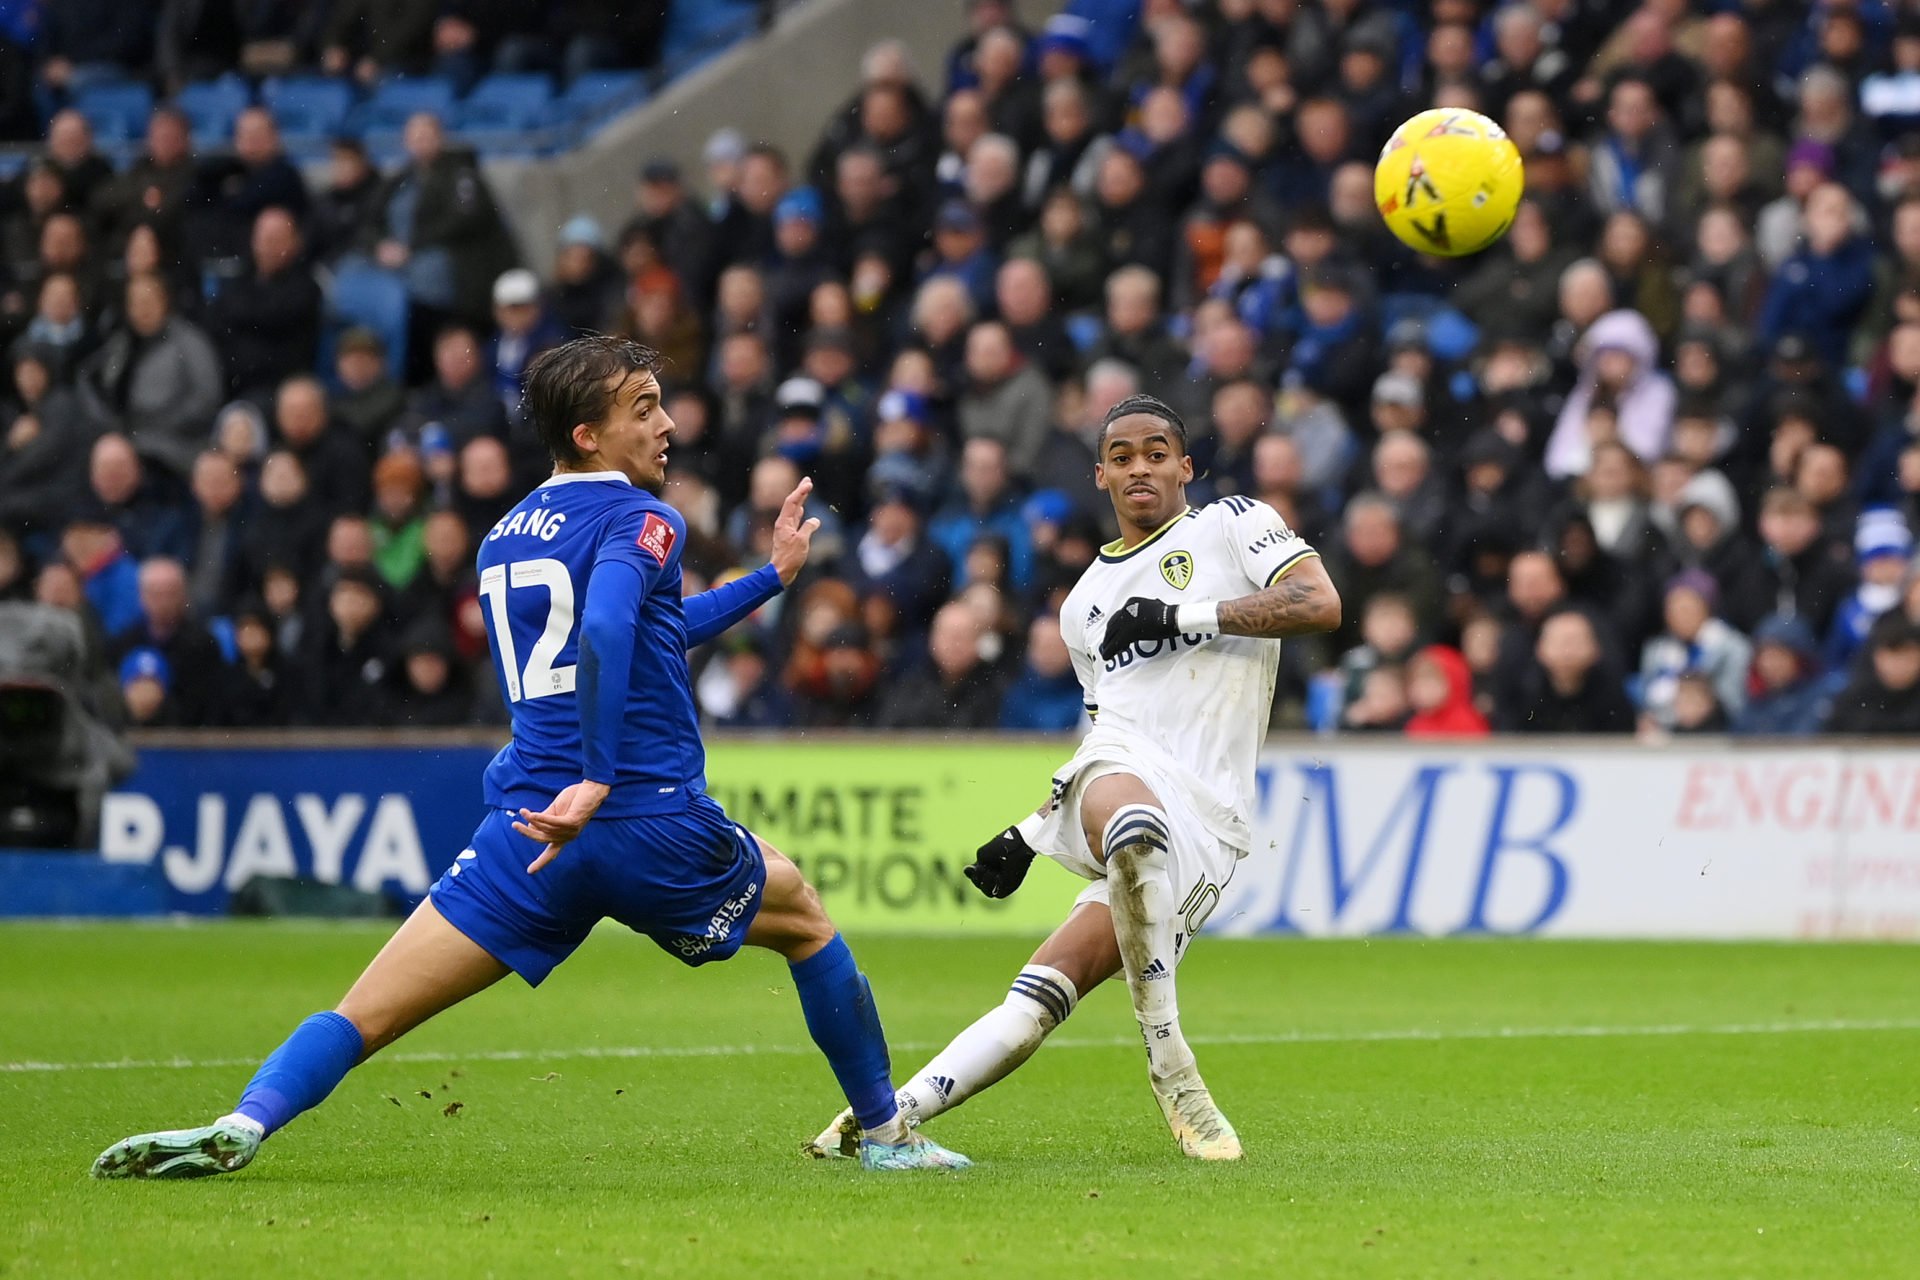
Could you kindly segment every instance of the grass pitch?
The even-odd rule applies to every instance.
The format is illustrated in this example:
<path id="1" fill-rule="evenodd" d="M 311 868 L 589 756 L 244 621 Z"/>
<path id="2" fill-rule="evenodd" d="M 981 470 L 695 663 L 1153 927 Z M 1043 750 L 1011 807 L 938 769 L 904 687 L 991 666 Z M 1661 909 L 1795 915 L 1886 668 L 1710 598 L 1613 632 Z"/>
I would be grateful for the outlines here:
<path id="1" fill-rule="evenodd" d="M 85 1175 L 95 1153 L 127 1132 L 203 1122 L 227 1109 L 253 1066 L 307 1012 L 330 1005 L 385 936 L 384 927 L 225 923 L 195 926 L 9 926 L 0 938 L 0 1276 L 288 1275 L 1145 1276 L 1912 1276 L 1919 1265 L 1920 954 L 1902 947 L 1420 942 L 1202 942 L 1181 972 L 1182 1011 L 1209 1080 L 1251 1153 L 1240 1167 L 1194 1167 L 1178 1157 L 1145 1086 L 1143 1058 L 1122 989 L 1100 990 L 1023 1072 L 930 1129 L 979 1163 L 966 1174 L 883 1177 L 795 1154 L 841 1105 L 826 1066 L 809 1047 L 783 964 L 759 953 L 694 974 L 620 930 L 603 930 L 537 994 L 510 979 L 355 1072 L 321 1110 L 292 1124 L 241 1174 L 187 1183 L 95 1183 Z M 856 940 L 905 1073 L 1003 992 L 1030 942 Z"/>

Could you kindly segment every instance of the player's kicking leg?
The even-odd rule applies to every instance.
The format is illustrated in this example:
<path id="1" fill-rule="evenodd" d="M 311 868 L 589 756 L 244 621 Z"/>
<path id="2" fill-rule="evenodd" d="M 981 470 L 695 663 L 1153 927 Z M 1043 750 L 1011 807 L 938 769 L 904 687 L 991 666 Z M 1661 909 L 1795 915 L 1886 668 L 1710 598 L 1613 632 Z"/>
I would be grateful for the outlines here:
<path id="1" fill-rule="evenodd" d="M 500 980 L 509 968 L 447 922 L 429 899 L 417 909 L 386 944 L 334 1011 L 317 1013 L 307 1018 L 255 1073 L 232 1112 L 203 1127 L 138 1135 L 115 1144 L 97 1157 L 91 1172 L 100 1178 L 187 1178 L 235 1171 L 249 1164 L 265 1139 L 296 1116 L 320 1104 L 352 1068 L 427 1019 Z"/>
<path id="2" fill-rule="evenodd" d="M 1015 979 L 1005 1000 L 964 1029 L 896 1092 L 897 1105 L 909 1124 L 915 1127 L 955 1107 L 1003 1079 L 1033 1055 L 1048 1036 L 1062 1024 L 1084 994 L 1123 969 L 1110 910 L 1102 903 L 1083 901 L 1045 941 Z M 857 1155 L 858 1128 L 849 1109 L 802 1149 L 817 1158 Z"/>
<path id="3" fill-rule="evenodd" d="M 1134 774 L 1114 773 L 1089 783 L 1078 810 L 1090 849 L 1104 851 L 1109 905 L 1083 901 L 1016 978 L 1007 1000 L 968 1027 L 897 1093 L 899 1106 L 916 1126 L 997 1082 L 1029 1058 L 1093 986 L 1124 969 L 1149 1056 L 1150 1080 L 1164 1115 L 1184 1153 L 1198 1159 L 1231 1160 L 1242 1155 L 1237 1135 L 1211 1099 L 1180 1029 L 1175 989 L 1180 923 L 1167 861 L 1173 835 L 1164 808 L 1150 788 Z M 853 1155 L 851 1115 L 845 1113 L 803 1149 L 816 1156 Z"/>
<path id="4" fill-rule="evenodd" d="M 772 950 L 787 958 L 810 1033 L 826 1058 L 850 1104 L 849 1136 L 865 1169 L 969 1168 L 971 1161 L 914 1131 L 896 1101 L 887 1046 L 869 985 L 844 941 L 827 916 L 817 894 L 792 862 L 763 841 L 759 842 L 768 871 L 763 903 L 745 935 L 747 943 Z"/>
<path id="5" fill-rule="evenodd" d="M 1101 850 L 1110 888 L 1109 899 L 1116 938 L 1134 1007 L 1148 1052 L 1150 1083 L 1183 1153 L 1198 1159 L 1229 1160 L 1241 1158 L 1242 1148 L 1234 1130 L 1215 1105 L 1198 1072 L 1196 1060 L 1181 1031 L 1176 995 L 1177 933 L 1182 926 L 1168 863 L 1172 833 L 1166 809 L 1145 782 L 1130 773 L 1114 773 L 1096 779 L 1086 787 L 1079 813 L 1090 848 Z"/>
<path id="6" fill-rule="evenodd" d="M 911 1124 L 918 1126 L 998 1082 L 1027 1060 L 1095 985 L 1124 970 L 1148 1050 L 1150 1077 L 1157 1101 L 1184 1153 L 1198 1159 L 1231 1160 L 1242 1155 L 1237 1135 L 1211 1099 L 1180 1029 L 1175 992 L 1179 926 L 1167 863 L 1171 834 L 1165 811 L 1151 789 L 1134 775 L 1117 772 L 1089 783 L 1079 809 L 1089 848 L 1103 851 L 1112 905 L 1083 901 L 1017 976 L 1006 1000 L 969 1026 L 897 1092 L 897 1101 Z M 802 1149 L 813 1156 L 852 1155 L 855 1127 L 847 1111 Z"/>

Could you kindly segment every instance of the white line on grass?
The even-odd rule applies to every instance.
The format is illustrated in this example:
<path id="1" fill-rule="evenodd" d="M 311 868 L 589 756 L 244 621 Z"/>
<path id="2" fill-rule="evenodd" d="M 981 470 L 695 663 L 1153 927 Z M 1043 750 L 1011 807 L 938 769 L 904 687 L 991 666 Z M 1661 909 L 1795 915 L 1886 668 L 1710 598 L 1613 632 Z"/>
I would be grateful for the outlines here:
<path id="1" fill-rule="evenodd" d="M 1593 1025 L 1440 1029 L 1411 1028 L 1345 1032 L 1321 1031 L 1188 1036 L 1190 1044 L 1232 1046 L 1598 1038 L 1772 1035 L 1920 1030 L 1920 1019 L 1836 1020 L 1711 1024 Z M 562 1049 L 398 1052 L 382 1055 L 381 1062 L 436 1063 L 705 1058 L 713 1057 L 810 1055 L 818 1051 L 810 1044 L 786 1043 L 765 1045 L 591 1046 Z M 72 1062 L 21 1061 L 0 1063 L 0 1071 L 15 1073 L 128 1070 L 235 1068 L 258 1065 L 258 1057 Z M 1136 1048 L 1138 1036 L 1107 1038 L 1054 1038 L 1048 1044 L 1067 1049 Z M 895 1052 L 924 1052 L 943 1048 L 945 1042 L 893 1042 Z"/>

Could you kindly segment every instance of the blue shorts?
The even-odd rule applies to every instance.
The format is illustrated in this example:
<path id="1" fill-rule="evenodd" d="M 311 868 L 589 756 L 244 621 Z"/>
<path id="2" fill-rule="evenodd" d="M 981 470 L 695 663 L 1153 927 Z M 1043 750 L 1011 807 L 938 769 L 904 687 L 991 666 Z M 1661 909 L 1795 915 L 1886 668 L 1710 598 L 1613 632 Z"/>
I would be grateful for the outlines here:
<path id="1" fill-rule="evenodd" d="M 491 810 L 465 849 L 430 891 L 434 906 L 452 925 L 535 987 L 579 945 L 601 918 L 611 918 L 648 937 L 690 966 L 728 958 L 739 949 L 762 900 L 767 871 L 758 843 L 706 794 L 696 792 L 684 812 L 631 818 L 596 818 L 541 871 L 530 875 L 526 868 L 545 846 L 514 831 L 515 811 Z"/>

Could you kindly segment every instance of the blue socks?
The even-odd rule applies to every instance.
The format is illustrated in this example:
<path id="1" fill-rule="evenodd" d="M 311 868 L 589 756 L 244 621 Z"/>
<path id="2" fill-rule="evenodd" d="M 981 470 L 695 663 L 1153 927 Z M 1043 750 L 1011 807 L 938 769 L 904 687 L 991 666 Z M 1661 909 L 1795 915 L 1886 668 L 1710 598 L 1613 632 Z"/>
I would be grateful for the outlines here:
<path id="1" fill-rule="evenodd" d="M 860 971 L 844 939 L 838 934 L 818 953 L 790 966 L 810 1034 L 827 1059 L 861 1127 L 875 1130 L 893 1119 L 897 1110 L 886 1041 L 866 977 Z"/>
<path id="2" fill-rule="evenodd" d="M 364 1047 L 360 1033 L 347 1018 L 333 1011 L 313 1014 L 298 1026 L 290 1037 L 266 1059 L 246 1088 L 235 1112 L 259 1123 L 269 1136 L 300 1113 L 319 1105 L 358 1061 Z"/>
<path id="3" fill-rule="evenodd" d="M 868 983 L 843 938 L 837 934 L 819 953 L 790 966 L 809 1032 L 826 1057 L 862 1128 L 873 1129 L 887 1124 L 897 1113 L 886 1041 Z M 263 1063 L 246 1088 L 234 1112 L 257 1122 L 269 1135 L 325 1099 L 358 1061 L 365 1047 L 360 1033 L 346 1017 L 334 1012 L 319 1012 L 307 1018 Z"/>

